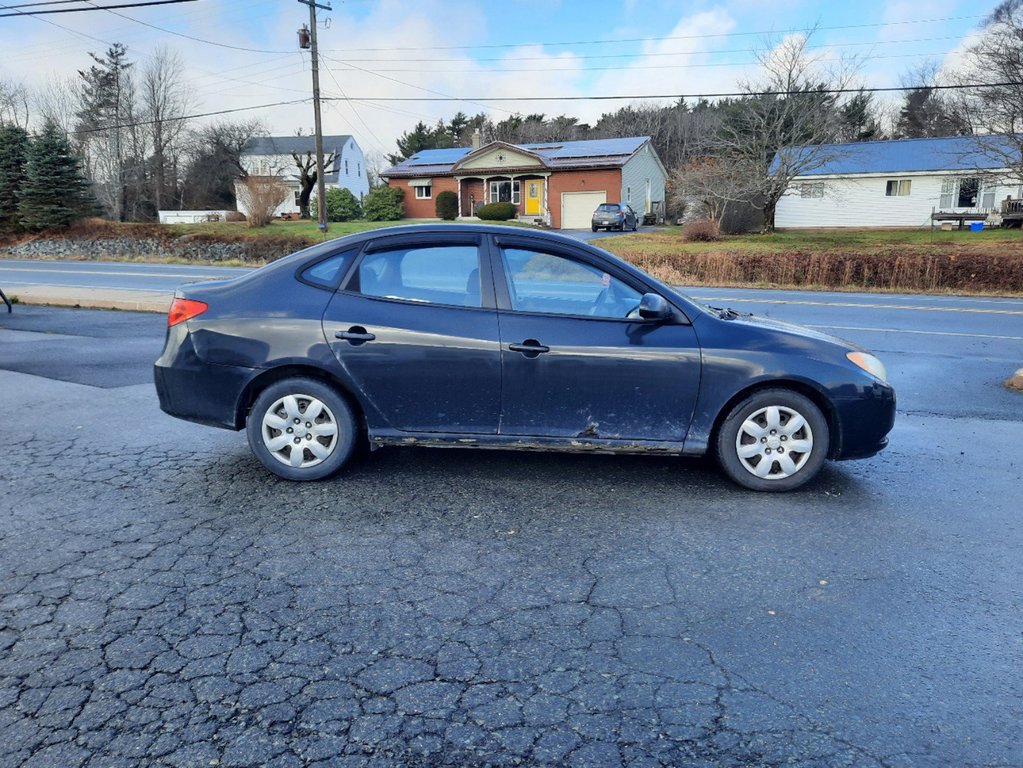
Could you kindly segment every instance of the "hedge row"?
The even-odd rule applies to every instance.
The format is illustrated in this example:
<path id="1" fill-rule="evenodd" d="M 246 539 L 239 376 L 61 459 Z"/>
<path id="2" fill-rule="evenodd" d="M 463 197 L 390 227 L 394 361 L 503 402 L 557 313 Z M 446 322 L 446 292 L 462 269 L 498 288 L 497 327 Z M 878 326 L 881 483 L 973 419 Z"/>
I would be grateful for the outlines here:
<path id="1" fill-rule="evenodd" d="M 683 285 L 716 284 L 749 284 L 856 289 L 877 289 L 901 291 L 1023 292 L 1023 257 L 964 251 L 942 254 L 912 253 L 863 253 L 832 251 L 813 253 L 782 252 L 766 253 L 644 253 L 639 249 L 621 255 L 667 283 Z"/>

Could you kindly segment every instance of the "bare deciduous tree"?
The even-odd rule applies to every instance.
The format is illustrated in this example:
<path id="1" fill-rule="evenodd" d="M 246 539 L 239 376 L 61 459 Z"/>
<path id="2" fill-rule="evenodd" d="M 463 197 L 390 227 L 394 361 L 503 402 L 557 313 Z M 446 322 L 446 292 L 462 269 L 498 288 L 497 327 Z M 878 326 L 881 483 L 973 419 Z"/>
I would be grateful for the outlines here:
<path id="1" fill-rule="evenodd" d="M 959 76 L 966 82 L 989 84 L 967 96 L 968 105 L 989 136 L 981 136 L 978 141 L 986 154 L 1009 171 L 1007 175 L 1016 180 L 1023 179 L 1023 0 L 1003 0 L 985 21 L 979 41 L 967 50 L 966 66 Z"/>
<path id="2" fill-rule="evenodd" d="M 730 205 L 747 202 L 751 196 L 750 181 L 744 174 L 742 166 L 719 157 L 693 158 L 670 173 L 668 185 L 675 209 L 681 212 L 683 221 L 711 220 L 719 227 Z"/>
<path id="3" fill-rule="evenodd" d="M 184 77 L 184 64 L 179 54 L 162 47 L 152 55 L 141 73 L 140 92 L 140 114 L 144 121 L 151 151 L 151 182 L 153 203 L 157 209 L 163 207 L 168 196 L 173 197 L 177 188 L 179 161 L 182 139 L 188 125 L 183 118 L 194 107 L 194 98 Z"/>
<path id="4" fill-rule="evenodd" d="M 27 130 L 29 126 L 30 114 L 30 98 L 28 89 L 22 84 L 9 80 L 0 80 L 0 123 L 15 126 Z"/>
<path id="5" fill-rule="evenodd" d="M 762 211 L 765 231 L 773 232 L 775 212 L 778 202 L 791 189 L 794 178 L 818 169 L 841 155 L 841 149 L 831 144 L 839 134 L 841 120 L 839 99 L 835 92 L 849 87 L 859 63 L 846 59 L 835 69 L 825 69 L 818 58 L 810 55 L 807 48 L 809 35 L 790 35 L 779 45 L 759 57 L 763 76 L 760 81 L 743 83 L 741 87 L 749 95 L 726 105 L 724 119 L 718 135 L 718 154 L 734 166 L 732 173 L 750 180 L 749 203 Z"/>

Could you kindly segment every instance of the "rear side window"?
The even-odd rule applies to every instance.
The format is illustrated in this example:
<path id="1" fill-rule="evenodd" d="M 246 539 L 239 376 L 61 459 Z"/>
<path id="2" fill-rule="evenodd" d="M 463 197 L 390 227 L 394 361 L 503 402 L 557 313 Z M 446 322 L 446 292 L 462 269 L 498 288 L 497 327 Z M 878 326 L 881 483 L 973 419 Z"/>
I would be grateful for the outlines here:
<path id="1" fill-rule="evenodd" d="M 478 246 L 472 245 L 450 245 L 407 248 L 370 253 L 364 257 L 358 268 L 359 290 L 363 295 L 427 303 L 471 307 L 482 307 Z"/>
<path id="2" fill-rule="evenodd" d="M 615 213 L 619 211 L 619 204 L 605 204 L 598 205 L 598 211 Z"/>
<path id="3" fill-rule="evenodd" d="M 331 256 L 318 262 L 307 268 L 301 273 L 301 278 L 305 281 L 324 288 L 335 289 L 357 253 L 357 250 L 348 250 Z"/>

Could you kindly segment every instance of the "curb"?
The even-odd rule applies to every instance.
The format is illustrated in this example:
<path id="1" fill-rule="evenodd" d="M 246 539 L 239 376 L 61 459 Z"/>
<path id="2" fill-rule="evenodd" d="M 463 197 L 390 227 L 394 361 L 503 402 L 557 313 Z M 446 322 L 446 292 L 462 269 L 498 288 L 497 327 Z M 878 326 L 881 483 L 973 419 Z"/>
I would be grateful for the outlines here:
<path id="1" fill-rule="evenodd" d="M 56 286 L 25 286 L 11 292 L 19 304 L 26 305 L 52 306 L 164 313 L 168 311 L 173 298 L 173 292 L 120 290 L 114 289 L 97 290 Z"/>

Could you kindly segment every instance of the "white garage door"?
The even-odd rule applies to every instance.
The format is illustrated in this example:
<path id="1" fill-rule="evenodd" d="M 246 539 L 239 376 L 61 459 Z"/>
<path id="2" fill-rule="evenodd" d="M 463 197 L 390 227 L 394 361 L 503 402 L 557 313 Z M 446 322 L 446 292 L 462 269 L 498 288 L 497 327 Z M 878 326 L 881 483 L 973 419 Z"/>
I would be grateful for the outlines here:
<path id="1" fill-rule="evenodd" d="M 561 229 L 586 229 L 590 228 L 593 214 L 596 208 L 602 203 L 606 202 L 606 191 L 594 191 L 590 192 L 584 192 L 562 193 L 562 210 Z"/>

